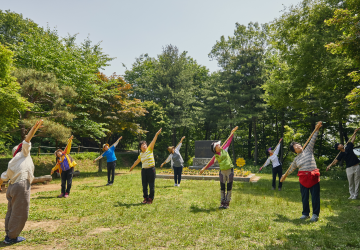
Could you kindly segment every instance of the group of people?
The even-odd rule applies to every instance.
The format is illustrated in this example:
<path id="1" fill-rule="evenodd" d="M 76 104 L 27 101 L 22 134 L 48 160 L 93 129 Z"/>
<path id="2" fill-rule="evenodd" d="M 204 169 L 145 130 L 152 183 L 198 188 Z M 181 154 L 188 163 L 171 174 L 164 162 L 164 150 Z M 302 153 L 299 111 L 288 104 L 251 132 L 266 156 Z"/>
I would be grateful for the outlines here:
<path id="1" fill-rule="evenodd" d="M 8 187 L 6 195 L 8 202 L 8 209 L 5 219 L 5 228 L 6 236 L 3 243 L 9 244 L 21 242 L 26 239 L 19 236 L 24 227 L 28 217 L 30 201 L 31 184 L 34 178 L 34 165 L 30 154 L 32 138 L 38 129 L 42 127 L 43 120 L 39 120 L 32 128 L 22 143 L 13 148 L 13 158 L 9 161 L 7 171 L 1 174 L 0 185 L 4 181 L 8 181 Z M 264 165 L 260 170 L 272 162 L 273 176 L 272 187 L 276 190 L 276 177 L 279 177 L 278 191 L 282 189 L 282 182 L 298 167 L 298 172 L 303 208 L 301 219 L 310 219 L 309 194 L 311 192 L 313 213 L 310 221 L 318 221 L 320 210 L 320 172 L 316 165 L 314 154 L 314 147 L 318 133 L 323 123 L 318 122 L 312 135 L 304 146 L 297 142 L 291 142 L 289 149 L 297 155 L 284 175 L 282 175 L 282 165 L 278 157 L 282 138 L 274 149 L 270 148 L 266 151 L 268 158 Z M 231 200 L 232 189 L 234 174 L 233 164 L 228 153 L 229 146 L 238 127 L 232 130 L 230 135 L 223 145 L 218 141 L 211 144 L 210 150 L 214 153 L 214 158 L 200 171 L 200 175 L 217 160 L 220 167 L 219 175 L 220 183 L 220 208 L 227 209 Z M 144 141 L 140 141 L 139 146 L 141 151 L 137 159 L 131 167 L 130 172 L 141 162 L 142 166 L 141 174 L 143 191 L 143 204 L 152 204 L 155 196 L 155 179 L 156 175 L 154 153 L 154 147 L 157 139 L 162 130 L 160 128 L 149 145 Z M 346 162 L 346 170 L 349 182 L 350 199 L 356 199 L 358 195 L 360 176 L 359 160 L 353 152 L 354 142 L 358 128 L 345 146 L 338 143 L 333 146 L 340 152 L 335 161 L 328 166 L 327 170 L 343 158 Z M 51 171 L 51 175 L 57 170 L 61 176 L 61 194 L 57 197 L 62 198 L 69 197 L 74 169 L 77 164 L 70 155 L 73 136 L 71 136 L 64 151 L 60 149 L 55 151 L 56 161 L 55 167 Z M 169 155 L 161 167 L 170 161 L 174 172 L 174 185 L 179 188 L 184 161 L 179 152 L 184 138 L 183 136 L 178 145 L 168 147 Z M 115 149 L 122 137 L 121 137 L 110 147 L 108 143 L 103 145 L 103 154 L 94 160 L 95 161 L 105 156 L 107 160 L 108 180 L 107 185 L 112 185 L 114 181 L 114 175 L 116 163 Z"/>

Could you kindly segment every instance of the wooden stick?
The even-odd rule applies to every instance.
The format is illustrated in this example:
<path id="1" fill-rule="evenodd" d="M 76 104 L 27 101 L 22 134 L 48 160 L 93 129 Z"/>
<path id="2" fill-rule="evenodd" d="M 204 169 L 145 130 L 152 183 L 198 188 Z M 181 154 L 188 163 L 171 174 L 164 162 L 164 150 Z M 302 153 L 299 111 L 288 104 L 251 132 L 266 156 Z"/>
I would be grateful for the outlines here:
<path id="1" fill-rule="evenodd" d="M 344 145 L 344 149 L 345 148 L 347 144 L 351 141 L 356 134 L 357 133 L 356 128 L 353 134 L 348 141 L 349 142 L 345 142 L 347 143 Z M 341 152 L 342 151 L 340 151 L 331 164 L 332 165 L 333 165 L 335 161 Z"/>
<path id="2" fill-rule="evenodd" d="M 303 147 L 303 151 L 304 151 L 307 145 L 316 131 L 317 131 L 317 128 L 315 128 L 315 129 L 310 136 L 306 142 Z M 289 168 L 288 168 L 286 172 L 280 180 L 280 182 L 283 182 L 284 181 L 284 177 L 286 178 L 288 175 L 288 173 L 291 168 L 293 163 L 292 163 Z"/>
<path id="3" fill-rule="evenodd" d="M 103 158 L 103 154 L 104 155 L 106 151 L 105 152 L 95 159 L 93 162 L 95 162 L 100 159 Z M 122 135 L 116 142 L 112 144 L 109 148 L 113 146 L 115 144 L 122 139 Z"/>
<path id="4" fill-rule="evenodd" d="M 236 126 L 232 131 L 230 135 L 227 139 L 223 144 L 221 147 L 222 149 L 223 147 L 228 141 L 234 133 L 238 128 L 238 126 Z M 200 174 L 202 174 L 208 167 L 208 166 L 210 163 L 215 157 L 214 155 L 209 162 L 208 161 L 207 165 L 200 170 Z"/>
<path id="5" fill-rule="evenodd" d="M 275 148 L 274 151 L 276 151 L 277 147 L 279 146 L 282 140 L 279 141 L 279 142 Z M 266 161 L 264 162 L 263 166 L 260 169 L 262 169 L 264 166 L 265 165 Z M 270 156 L 268 158 L 269 159 Z M 281 138 L 282 139 L 282 138 Z M 259 170 L 260 171 L 260 170 Z"/>

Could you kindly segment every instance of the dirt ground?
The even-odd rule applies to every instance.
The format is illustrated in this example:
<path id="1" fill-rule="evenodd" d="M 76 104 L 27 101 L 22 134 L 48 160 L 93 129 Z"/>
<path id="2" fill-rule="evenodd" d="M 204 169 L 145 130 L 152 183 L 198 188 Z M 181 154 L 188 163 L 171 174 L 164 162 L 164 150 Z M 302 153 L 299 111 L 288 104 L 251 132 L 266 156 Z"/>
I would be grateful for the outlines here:
<path id="1" fill-rule="evenodd" d="M 37 197 L 33 195 L 39 192 L 50 191 L 59 190 L 60 193 L 60 184 L 41 184 L 39 185 L 32 185 L 31 188 L 31 198 Z M 1 192 L 0 193 L 0 203 L 7 203 L 6 194 L 7 188 L 3 188 Z"/>

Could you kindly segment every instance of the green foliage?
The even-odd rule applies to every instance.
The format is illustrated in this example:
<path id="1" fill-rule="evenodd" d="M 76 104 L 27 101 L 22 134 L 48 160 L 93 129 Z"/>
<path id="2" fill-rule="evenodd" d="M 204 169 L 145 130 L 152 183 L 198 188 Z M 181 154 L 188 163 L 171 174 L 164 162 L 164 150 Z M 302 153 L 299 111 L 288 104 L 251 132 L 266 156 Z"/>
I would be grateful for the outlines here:
<path id="1" fill-rule="evenodd" d="M 25 42 L 23 42 L 13 47 L 16 56 L 17 67 L 24 68 L 30 68 L 45 72 L 49 72 L 55 75 L 60 88 L 71 87 L 77 94 L 77 98 L 73 98 L 73 95 L 68 94 L 64 99 L 69 107 L 71 113 L 77 117 L 71 121 L 64 123 L 69 126 L 75 134 L 85 137 L 90 137 L 94 139 L 106 136 L 105 132 L 110 131 L 105 128 L 106 123 L 96 123 L 91 117 L 88 111 L 96 108 L 105 100 L 101 94 L 101 86 L 96 83 L 97 77 L 96 73 L 103 67 L 107 65 L 112 59 L 101 51 L 100 44 L 92 45 L 89 39 L 79 45 L 75 43 L 77 36 L 71 36 L 64 38 L 59 37 L 56 30 L 51 30 L 48 28 L 45 30 L 40 30 L 27 34 L 23 34 L 23 38 Z"/>
<path id="2" fill-rule="evenodd" d="M 7 45 L 12 44 L 17 44 L 24 41 L 22 35 L 28 33 L 34 32 L 42 29 L 35 23 L 32 20 L 23 18 L 22 14 L 20 14 L 6 10 L 7 11 L 0 10 L 0 43 Z"/>
<path id="3" fill-rule="evenodd" d="M 19 120 L 19 112 L 23 112 L 27 111 L 31 104 L 24 98 L 19 94 L 20 86 L 16 81 L 16 78 L 11 76 L 11 72 L 13 69 L 13 52 L 12 52 L 1 44 L 0 45 L 0 138 L 9 135 L 11 129 L 16 128 Z"/>
<path id="4" fill-rule="evenodd" d="M 71 121 L 75 118 L 75 115 L 69 112 L 69 108 L 64 99 L 65 98 L 73 98 L 77 96 L 72 87 L 66 86 L 60 88 L 54 75 L 50 73 L 43 73 L 43 72 L 30 69 L 17 69 L 14 74 L 21 86 L 20 94 L 29 101 L 33 105 L 31 109 L 21 114 L 20 129 L 22 138 L 24 138 L 26 134 L 25 126 L 30 127 L 34 124 L 35 120 L 42 119 L 44 120 L 44 129 L 42 129 L 40 135 L 43 136 L 49 136 L 66 144 L 68 138 L 71 136 L 71 129 L 62 124 L 66 122 Z"/>

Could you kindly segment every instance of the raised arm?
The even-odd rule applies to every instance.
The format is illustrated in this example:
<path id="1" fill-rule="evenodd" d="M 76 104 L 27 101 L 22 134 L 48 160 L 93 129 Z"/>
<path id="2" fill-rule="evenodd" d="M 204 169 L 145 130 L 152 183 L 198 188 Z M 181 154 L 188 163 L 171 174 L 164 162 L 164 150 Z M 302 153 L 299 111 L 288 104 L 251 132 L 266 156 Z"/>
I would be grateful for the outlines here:
<path id="1" fill-rule="evenodd" d="M 315 144 L 319 131 L 319 130 L 322 126 L 322 122 L 320 121 L 316 124 L 315 131 L 308 145 L 305 150 L 309 150 L 309 151 L 313 152 Z"/>
<path id="2" fill-rule="evenodd" d="M 26 134 L 25 140 L 27 143 L 31 143 L 30 142 L 36 132 L 39 128 L 43 127 L 42 124 L 43 124 L 43 120 L 40 120 L 36 122 L 36 123 L 31 129 L 27 135 Z"/>
<path id="3" fill-rule="evenodd" d="M 134 168 L 142 161 L 139 159 L 137 159 L 132 166 L 129 171 L 130 173 L 133 169 Z"/>
<path id="4" fill-rule="evenodd" d="M 180 153 L 180 149 L 182 145 L 182 143 L 185 138 L 185 136 L 183 136 L 178 144 L 175 148 L 175 152 Z"/>
<path id="5" fill-rule="evenodd" d="M 30 142 L 37 130 L 42 127 L 43 120 L 38 120 L 40 121 L 37 121 L 35 125 L 34 125 L 26 136 L 22 145 L 22 152 L 25 157 L 29 155 L 30 154 L 31 146 L 31 142 Z"/>
<path id="6" fill-rule="evenodd" d="M 275 154 L 277 156 L 279 153 L 281 146 L 280 145 L 282 144 L 280 144 L 282 140 L 282 138 L 281 138 L 274 152 L 274 156 Z"/>
<path id="7" fill-rule="evenodd" d="M 70 154 L 71 148 L 72 143 L 73 135 L 68 139 L 68 143 L 64 151 L 65 153 L 66 154 Z"/>
<path id="8" fill-rule="evenodd" d="M 122 139 L 122 135 L 112 146 L 116 147 L 121 139 Z"/>
<path id="9" fill-rule="evenodd" d="M 351 137 L 351 142 L 354 143 L 356 138 L 356 134 L 360 128 L 357 128 L 355 131 L 355 132 L 352 138 Z"/>
<path id="10" fill-rule="evenodd" d="M 154 149 L 154 146 L 156 142 L 158 135 L 161 133 L 162 129 L 162 127 L 156 134 L 153 139 L 151 143 L 150 143 L 148 147 L 152 150 Z"/>

